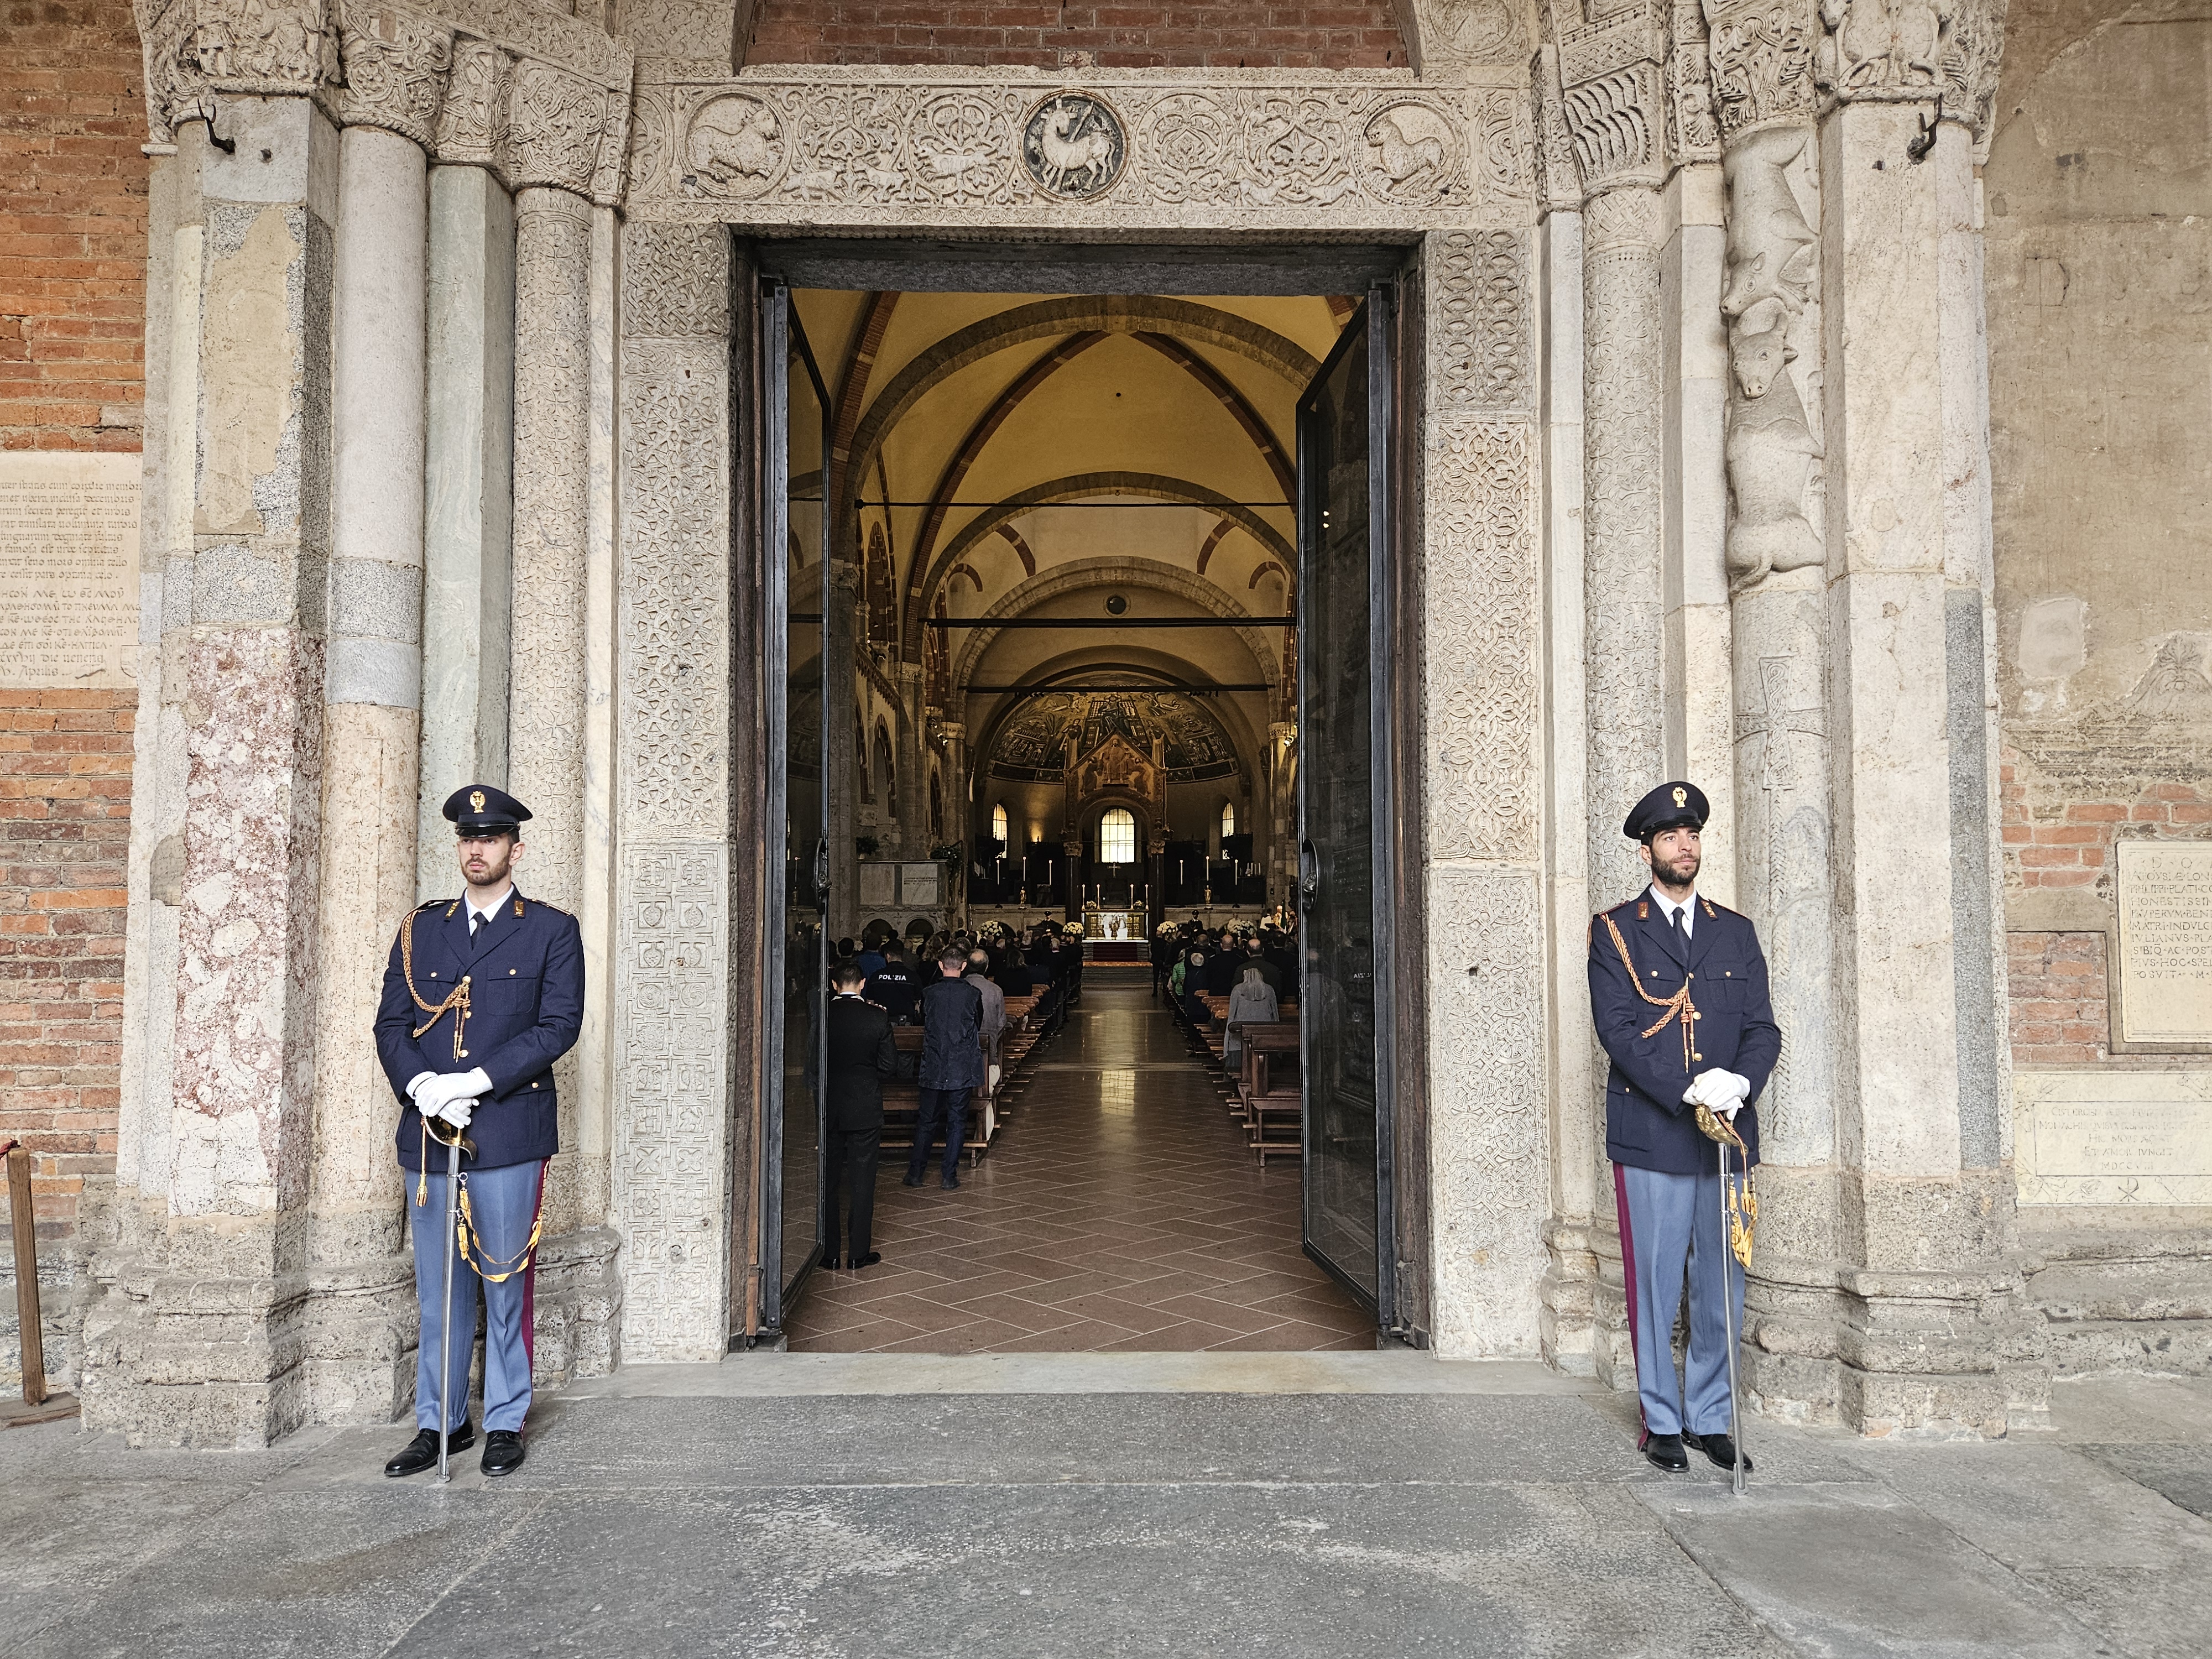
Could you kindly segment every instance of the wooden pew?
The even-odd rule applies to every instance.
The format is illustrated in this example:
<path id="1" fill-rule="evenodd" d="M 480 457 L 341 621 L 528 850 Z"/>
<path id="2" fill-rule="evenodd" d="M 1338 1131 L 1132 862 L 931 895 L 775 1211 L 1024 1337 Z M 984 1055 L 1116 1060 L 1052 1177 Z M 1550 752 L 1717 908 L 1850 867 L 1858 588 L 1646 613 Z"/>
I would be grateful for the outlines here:
<path id="1" fill-rule="evenodd" d="M 886 1080 L 882 1088 L 885 1124 L 880 1146 L 885 1150 L 910 1151 L 914 1145 L 920 1114 L 919 1085 L 911 1080 Z M 967 1109 L 967 1124 L 963 1150 L 972 1168 L 978 1162 L 995 1134 L 998 1124 L 993 1101 L 981 1090 L 970 1091 Z M 924 1031 L 919 1024 L 894 1028 L 894 1040 L 902 1055 L 919 1056 L 923 1048 Z"/>

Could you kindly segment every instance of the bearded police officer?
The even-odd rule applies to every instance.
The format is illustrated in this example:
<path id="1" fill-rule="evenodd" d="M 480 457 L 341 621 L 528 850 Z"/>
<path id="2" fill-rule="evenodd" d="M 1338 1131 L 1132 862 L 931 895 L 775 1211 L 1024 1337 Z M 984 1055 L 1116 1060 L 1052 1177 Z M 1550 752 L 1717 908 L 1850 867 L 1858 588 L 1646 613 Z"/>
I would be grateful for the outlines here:
<path id="1" fill-rule="evenodd" d="M 1696 1125 L 1696 1108 L 1703 1103 L 1742 1137 L 1746 1176 L 1759 1151 L 1756 1101 L 1780 1053 L 1781 1036 L 1771 1007 L 1766 964 L 1750 921 L 1695 892 L 1708 800 L 1692 784 L 1665 783 L 1639 801 L 1623 825 L 1652 875 L 1644 891 L 1592 919 L 1588 974 L 1597 1036 L 1612 1060 L 1607 1087 L 1607 1154 L 1613 1165 L 1628 1318 L 1632 1335 L 1643 1425 L 1639 1445 L 1652 1463 L 1671 1472 L 1687 1468 L 1686 1443 L 1723 1468 L 1735 1467 L 1727 1333 L 1741 1328 L 1743 1274 L 1723 1236 L 1722 1182 L 1711 1143 Z M 1686 1382 L 1675 1370 L 1671 1337 L 1686 1286 L 1691 1310 Z"/>
<path id="2" fill-rule="evenodd" d="M 525 851 L 520 828 L 532 814 L 517 799 L 489 784 L 471 784 L 447 799 L 443 815 L 456 825 L 464 896 L 422 906 L 403 923 L 388 962 L 375 1029 L 382 1066 L 402 1106 L 396 1146 L 407 1172 L 420 1320 L 415 1439 L 385 1466 L 387 1476 L 410 1476 L 437 1465 L 441 1428 L 450 1453 L 473 1444 L 466 1387 L 480 1286 L 486 1315 L 483 1474 L 504 1477 L 523 1464 L 522 1431 L 532 1397 L 532 1291 L 544 1164 L 557 1149 L 555 1062 L 577 1042 L 586 983 L 579 927 L 572 915 L 519 892 L 513 874 Z M 456 1136 L 462 1147 L 456 1233 L 447 1236 L 446 1170 Z M 454 1352 L 448 1360 L 442 1341 L 449 1304 Z"/>

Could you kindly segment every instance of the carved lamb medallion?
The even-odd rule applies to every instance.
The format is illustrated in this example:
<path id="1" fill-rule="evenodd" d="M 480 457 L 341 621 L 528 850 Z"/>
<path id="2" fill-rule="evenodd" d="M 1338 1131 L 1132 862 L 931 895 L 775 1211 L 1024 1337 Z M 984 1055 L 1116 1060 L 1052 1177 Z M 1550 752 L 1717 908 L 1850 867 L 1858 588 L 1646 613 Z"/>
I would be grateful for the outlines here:
<path id="1" fill-rule="evenodd" d="M 1120 177 L 1127 155 L 1124 131 L 1117 116 L 1103 100 L 1089 94 L 1066 91 L 1046 100 L 1031 112 L 1024 129 L 1021 155 L 1032 179 L 1048 193 L 1068 200 L 1089 200 L 1104 194 Z"/>
<path id="2" fill-rule="evenodd" d="M 762 100 L 744 94 L 729 94 L 713 100 L 701 108 L 691 123 L 686 145 L 687 179 L 702 181 L 717 195 L 742 198 L 758 193 L 771 185 L 781 168 L 784 149 L 781 124 L 775 112 Z"/>

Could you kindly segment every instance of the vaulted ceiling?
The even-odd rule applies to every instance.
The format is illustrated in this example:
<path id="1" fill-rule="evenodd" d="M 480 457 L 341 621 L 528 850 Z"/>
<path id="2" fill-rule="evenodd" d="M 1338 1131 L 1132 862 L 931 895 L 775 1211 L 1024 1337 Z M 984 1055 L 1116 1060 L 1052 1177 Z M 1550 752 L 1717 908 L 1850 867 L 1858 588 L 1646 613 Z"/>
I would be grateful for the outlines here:
<path id="1" fill-rule="evenodd" d="M 1121 617 L 1280 617 L 1292 605 L 1295 400 L 1334 341 L 1349 307 L 1342 300 L 802 291 L 794 306 L 828 386 L 838 540 L 860 557 L 878 533 L 888 545 L 892 577 L 872 620 L 870 646 L 885 663 L 927 661 L 927 617 L 1108 619 L 1109 595 L 1126 601 Z M 945 633 L 945 714 L 981 740 L 1019 702 L 972 688 L 1115 678 L 1119 669 L 1146 682 L 1278 686 L 1283 674 L 1285 629 L 1247 623 L 1222 629 L 957 629 Z M 1249 755 L 1280 703 L 1264 690 L 1213 700 Z M 794 473 L 807 470 L 819 428 L 794 392 Z"/>

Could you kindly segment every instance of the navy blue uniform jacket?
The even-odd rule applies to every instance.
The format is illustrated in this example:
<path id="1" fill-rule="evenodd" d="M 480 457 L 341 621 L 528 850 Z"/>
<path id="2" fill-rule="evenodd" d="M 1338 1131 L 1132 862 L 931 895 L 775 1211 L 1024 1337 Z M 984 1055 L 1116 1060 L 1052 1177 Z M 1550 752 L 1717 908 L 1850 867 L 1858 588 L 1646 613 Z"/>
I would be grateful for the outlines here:
<path id="1" fill-rule="evenodd" d="M 1736 1073 L 1750 1081 L 1749 1101 L 1735 1121 L 1755 1164 L 1759 1147 L 1756 1103 L 1779 1055 L 1782 1037 L 1771 1006 L 1766 964 L 1750 920 L 1698 896 L 1692 939 L 1686 955 L 1662 909 L 1647 891 L 1592 919 L 1588 975 L 1596 1034 L 1612 1062 L 1607 1085 L 1607 1156 L 1616 1164 L 1676 1174 L 1701 1174 L 1716 1169 L 1715 1144 L 1700 1133 L 1682 1094 L 1696 1075 L 1713 1067 Z M 1692 1023 L 1692 1056 L 1686 1066 L 1681 1025 L 1662 1005 L 1687 984 L 1697 1018 Z M 1631 966 L 1626 965 L 1607 924 L 1608 916 L 1626 947 Z"/>
<path id="2" fill-rule="evenodd" d="M 972 1089 L 984 1085 L 985 1062 L 980 1042 L 983 1002 L 981 993 L 964 979 L 948 979 L 939 976 L 924 988 L 920 997 L 921 1018 L 924 1030 L 924 1044 L 918 1079 L 920 1087 L 935 1089 Z"/>
<path id="3" fill-rule="evenodd" d="M 396 936 L 389 957 L 375 1028 L 380 1063 L 404 1109 L 395 1139 L 400 1164 L 410 1171 L 419 1170 L 422 1140 L 420 1115 L 404 1094 L 408 1083 L 423 1071 L 443 1073 L 482 1067 L 492 1081 L 491 1093 L 479 1100 L 465 1134 L 477 1151 L 463 1159 L 464 1170 L 495 1168 L 549 1158 L 557 1151 L 557 1103 L 552 1066 L 578 1041 L 584 999 L 585 975 L 579 927 L 574 916 L 512 890 L 481 940 L 471 940 L 467 909 L 459 900 L 425 904 L 401 925 L 411 933 L 415 990 L 434 1007 L 447 1000 L 461 979 L 468 981 L 470 1008 L 459 1056 L 454 1052 L 455 1013 L 447 1012 L 418 1038 L 412 1034 L 428 1017 L 410 996 L 403 970 L 401 940 Z M 443 1148 L 432 1148 L 434 1171 L 446 1166 Z"/>

